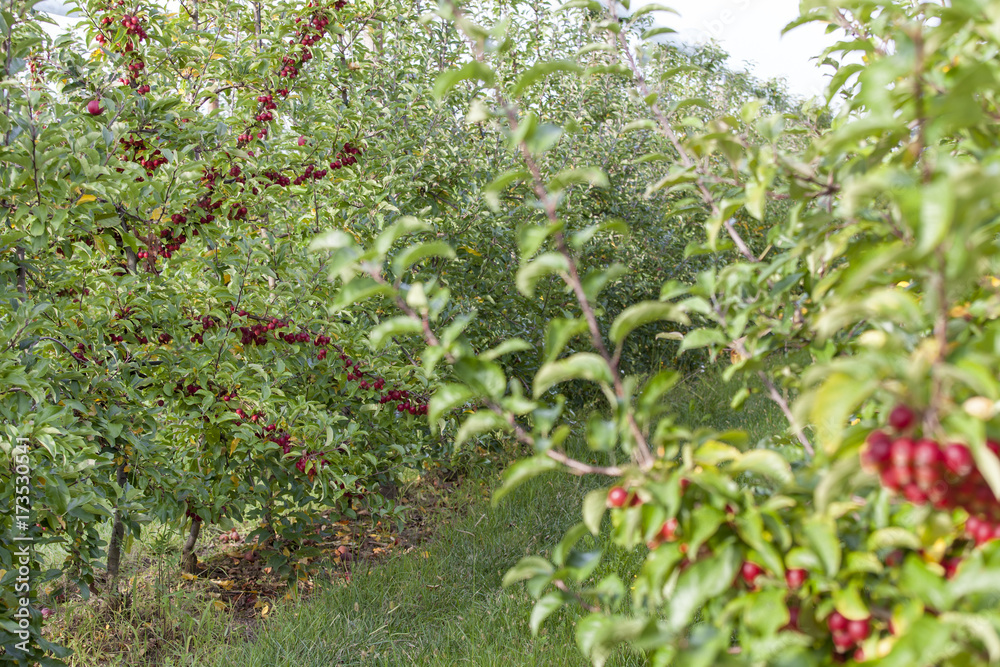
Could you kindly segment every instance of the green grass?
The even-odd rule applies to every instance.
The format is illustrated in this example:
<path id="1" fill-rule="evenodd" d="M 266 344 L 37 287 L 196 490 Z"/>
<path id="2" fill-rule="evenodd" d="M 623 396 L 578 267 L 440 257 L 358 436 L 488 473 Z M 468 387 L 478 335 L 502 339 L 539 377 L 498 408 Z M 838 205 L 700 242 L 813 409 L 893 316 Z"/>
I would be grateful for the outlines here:
<path id="1" fill-rule="evenodd" d="M 251 642 L 226 647 L 200 658 L 199 664 L 215 667 L 370 665 L 478 665 L 504 667 L 515 665 L 586 665 L 573 640 L 574 615 L 563 611 L 551 619 L 539 636 L 533 639 L 527 627 L 532 601 L 520 585 L 505 590 L 500 584 L 505 572 L 523 556 L 547 552 L 562 538 L 564 531 L 578 521 L 580 497 L 599 482 L 551 474 L 530 481 L 492 509 L 485 486 L 471 479 L 457 489 L 452 502 L 466 509 L 450 524 L 441 527 L 431 542 L 389 562 L 357 570 L 348 585 L 336 584 L 302 604 L 279 609 Z M 620 553 L 606 565 L 625 573 L 639 566 L 639 556 Z M 618 656 L 610 664 L 623 666 L 644 664 L 635 656 Z"/>

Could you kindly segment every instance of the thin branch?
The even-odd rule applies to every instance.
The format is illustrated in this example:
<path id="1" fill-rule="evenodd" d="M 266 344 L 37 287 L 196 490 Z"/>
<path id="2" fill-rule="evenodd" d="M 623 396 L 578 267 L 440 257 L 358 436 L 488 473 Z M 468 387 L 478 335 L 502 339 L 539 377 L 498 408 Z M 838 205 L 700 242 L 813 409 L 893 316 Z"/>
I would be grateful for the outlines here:
<path id="1" fill-rule="evenodd" d="M 660 127 L 662 134 L 666 137 L 678 154 L 681 164 L 687 169 L 695 169 L 695 163 L 682 144 L 673 129 L 666 115 L 659 106 L 659 102 L 654 102 L 650 107 Z M 635 79 L 637 87 L 644 98 L 649 98 L 650 92 L 645 77 L 635 60 L 626 40 L 625 31 L 619 31 L 616 40 L 620 45 Z M 757 258 L 735 228 L 731 217 L 723 222 L 723 226 L 743 257 L 753 263 L 757 263 Z M 699 193 L 714 215 L 722 217 L 722 213 L 711 192 L 706 185 L 702 174 L 698 174 L 696 183 Z M 616 2 L 610 2 L 609 6 L 613 20 L 618 20 Z"/>

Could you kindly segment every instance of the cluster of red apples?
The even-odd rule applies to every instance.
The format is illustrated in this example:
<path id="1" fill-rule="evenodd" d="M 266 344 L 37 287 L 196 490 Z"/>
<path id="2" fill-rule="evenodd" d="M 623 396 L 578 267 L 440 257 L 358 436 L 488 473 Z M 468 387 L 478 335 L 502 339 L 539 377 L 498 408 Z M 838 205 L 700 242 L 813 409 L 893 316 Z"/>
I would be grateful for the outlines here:
<path id="1" fill-rule="evenodd" d="M 862 661 L 866 658 L 859 644 L 871 634 L 870 618 L 859 620 L 850 620 L 835 610 L 827 619 L 835 654 L 842 660 L 844 655 L 853 649 L 853 660 Z M 608 507 L 615 508 L 635 507 L 644 504 L 639 495 L 621 486 L 610 488 L 606 503 Z M 751 561 L 744 561 L 733 585 L 738 586 L 740 579 L 749 590 L 758 590 L 758 579 L 766 573 L 761 566 Z M 647 545 L 651 550 L 666 542 L 678 541 L 680 525 L 676 518 L 668 518 Z M 808 571 L 800 568 L 790 568 L 785 571 L 785 582 L 790 591 L 801 588 L 808 578 Z M 790 621 L 785 629 L 798 630 L 799 607 L 794 604 L 789 604 Z M 679 567 L 683 570 L 690 565 L 690 560 L 683 560 Z M 681 553 L 687 554 L 687 544 L 681 543 L 680 548 Z M 699 554 L 707 554 L 709 550 L 703 543 Z M 681 479 L 682 492 L 688 485 L 687 480 Z M 735 513 L 736 509 L 728 506 L 726 512 Z"/>
<path id="2" fill-rule="evenodd" d="M 140 82 L 146 67 L 144 62 L 136 49 L 142 41 L 148 40 L 148 35 L 144 27 L 145 19 L 124 9 L 125 0 L 116 0 L 98 8 L 98 11 L 104 13 L 98 24 L 98 32 L 94 39 L 101 45 L 106 45 L 130 62 L 127 66 L 128 75 L 119 79 L 122 84 L 133 87 L 138 94 L 144 95 L 151 90 L 149 84 Z M 100 114 L 102 110 L 98 101 L 94 100 L 88 106 L 88 111 L 95 115 Z M 125 32 L 115 28 L 116 25 L 121 27 Z M 95 108 L 90 106 L 96 103 Z"/>
<path id="3" fill-rule="evenodd" d="M 1000 504 L 975 464 L 972 454 L 966 445 L 955 442 L 941 444 L 927 437 L 919 437 L 917 433 L 917 416 L 911 408 L 901 405 L 893 409 L 888 418 L 889 431 L 878 430 L 871 433 L 861 454 L 862 463 L 868 468 L 878 473 L 883 486 L 900 493 L 908 500 L 916 504 L 930 504 L 941 510 L 963 509 L 971 516 L 965 527 L 977 545 L 1000 537 Z M 990 440 L 986 445 L 995 454 L 1000 455 L 1000 443 Z"/>

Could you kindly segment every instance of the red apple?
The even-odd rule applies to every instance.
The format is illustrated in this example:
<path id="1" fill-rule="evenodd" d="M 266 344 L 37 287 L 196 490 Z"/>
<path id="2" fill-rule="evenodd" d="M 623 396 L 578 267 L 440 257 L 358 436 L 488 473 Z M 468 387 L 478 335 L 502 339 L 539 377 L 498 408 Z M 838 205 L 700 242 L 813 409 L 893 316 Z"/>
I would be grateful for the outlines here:
<path id="1" fill-rule="evenodd" d="M 807 577 L 807 571 L 803 569 L 787 569 L 785 576 L 787 585 L 792 589 L 798 588 L 803 584 Z"/>
<path id="2" fill-rule="evenodd" d="M 890 458 L 892 441 L 884 431 L 873 431 L 867 438 L 867 445 L 860 456 L 863 464 L 871 467 L 880 468 L 888 464 Z"/>
<path id="3" fill-rule="evenodd" d="M 756 579 L 763 571 L 759 565 L 745 560 L 741 568 L 741 576 L 748 585 L 752 587 Z"/>
<path id="4" fill-rule="evenodd" d="M 889 416 L 888 422 L 891 427 L 899 431 L 904 431 L 914 424 L 915 420 L 915 414 L 912 409 L 904 405 L 897 405 L 891 412 Z"/>
<path id="5" fill-rule="evenodd" d="M 846 632 L 849 622 L 841 613 L 835 611 L 828 617 L 827 622 L 828 627 L 832 632 L 839 633 Z"/>
<path id="6" fill-rule="evenodd" d="M 86 107 L 87 112 L 93 115 L 99 115 L 103 112 L 103 108 L 101 106 L 100 100 L 94 99 L 89 101 Z"/>
<path id="7" fill-rule="evenodd" d="M 657 536 L 664 541 L 673 541 L 675 538 L 678 526 L 678 522 L 676 518 L 671 518 L 664 522 Z"/>
<path id="8" fill-rule="evenodd" d="M 866 619 L 864 620 L 850 620 L 847 625 L 846 632 L 855 643 L 859 643 L 868 637 L 870 633 L 870 622 Z"/>
<path id="9" fill-rule="evenodd" d="M 616 486 L 609 491 L 608 498 L 608 504 L 612 507 L 623 507 L 627 501 L 628 497 L 628 491 L 622 487 Z"/>
<path id="10" fill-rule="evenodd" d="M 953 475 L 961 478 L 966 476 L 973 471 L 974 463 L 971 453 L 965 445 L 958 443 L 951 443 L 946 445 L 943 451 L 943 458 L 945 466 Z"/>

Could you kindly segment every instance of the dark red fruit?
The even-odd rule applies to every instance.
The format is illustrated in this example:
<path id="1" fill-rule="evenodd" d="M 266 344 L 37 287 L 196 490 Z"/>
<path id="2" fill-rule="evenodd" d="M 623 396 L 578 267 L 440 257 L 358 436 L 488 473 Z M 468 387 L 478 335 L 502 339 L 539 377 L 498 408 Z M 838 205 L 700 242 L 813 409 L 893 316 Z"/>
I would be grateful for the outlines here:
<path id="1" fill-rule="evenodd" d="M 962 478 L 968 475 L 973 471 L 974 463 L 971 453 L 965 445 L 958 443 L 951 443 L 946 445 L 943 451 L 943 458 L 944 464 L 948 471 L 957 477 Z"/>
<path id="2" fill-rule="evenodd" d="M 898 490 L 902 485 L 900 482 L 900 477 L 896 468 L 890 468 L 883 471 L 881 475 L 881 482 L 883 486 L 892 490 Z M 903 469 L 906 473 L 907 477 L 909 472 Z"/>
<path id="3" fill-rule="evenodd" d="M 671 518 L 664 522 L 657 536 L 664 541 L 673 541 L 675 538 L 678 526 L 678 522 L 676 518 Z"/>
<path id="4" fill-rule="evenodd" d="M 899 405 L 892 410 L 889 416 L 888 422 L 891 427 L 899 431 L 903 431 L 911 427 L 915 421 L 915 414 L 912 409 L 904 405 Z"/>
<path id="5" fill-rule="evenodd" d="M 828 617 L 827 622 L 828 628 L 835 633 L 844 633 L 847 629 L 849 621 L 840 613 L 835 611 Z"/>
<path id="6" fill-rule="evenodd" d="M 741 575 L 744 580 L 749 586 L 753 586 L 756 578 L 762 574 L 763 570 L 759 565 L 745 560 L 741 568 Z"/>
<path id="7" fill-rule="evenodd" d="M 890 458 L 892 441 L 888 435 L 882 431 L 874 431 L 867 437 L 867 445 L 861 455 L 862 464 L 872 467 L 881 468 L 888 464 Z"/>
<path id="8" fill-rule="evenodd" d="M 913 452 L 913 465 L 916 467 L 927 467 L 936 466 L 943 460 L 943 455 L 939 446 L 935 441 L 925 438 L 923 438 L 914 445 Z"/>
<path id="9" fill-rule="evenodd" d="M 908 438 L 899 438 L 892 443 L 890 457 L 893 469 L 896 476 L 896 483 L 901 486 L 905 485 L 911 482 L 912 478 L 912 472 L 911 468 L 913 457 L 914 444 L 912 440 Z"/>
<path id="10" fill-rule="evenodd" d="M 925 492 L 915 483 L 908 483 L 903 488 L 903 496 L 910 502 L 916 504 L 921 504 L 926 503 L 928 498 Z"/>
<path id="11" fill-rule="evenodd" d="M 628 499 L 628 491 L 622 487 L 616 486 L 609 491 L 608 498 L 608 504 L 612 507 L 623 507 L 626 503 Z"/>
<path id="12" fill-rule="evenodd" d="M 870 624 L 868 619 L 863 620 L 852 620 L 848 621 L 846 632 L 851 639 L 857 644 L 867 638 L 870 634 Z"/>
<path id="13" fill-rule="evenodd" d="M 785 577 L 788 587 L 794 589 L 799 588 L 805 581 L 807 577 L 807 571 L 803 569 L 790 569 L 786 571 Z"/>
<path id="14" fill-rule="evenodd" d="M 87 112 L 93 115 L 99 115 L 103 112 L 103 108 L 101 106 L 100 100 L 94 99 L 89 101 L 86 108 Z"/>

